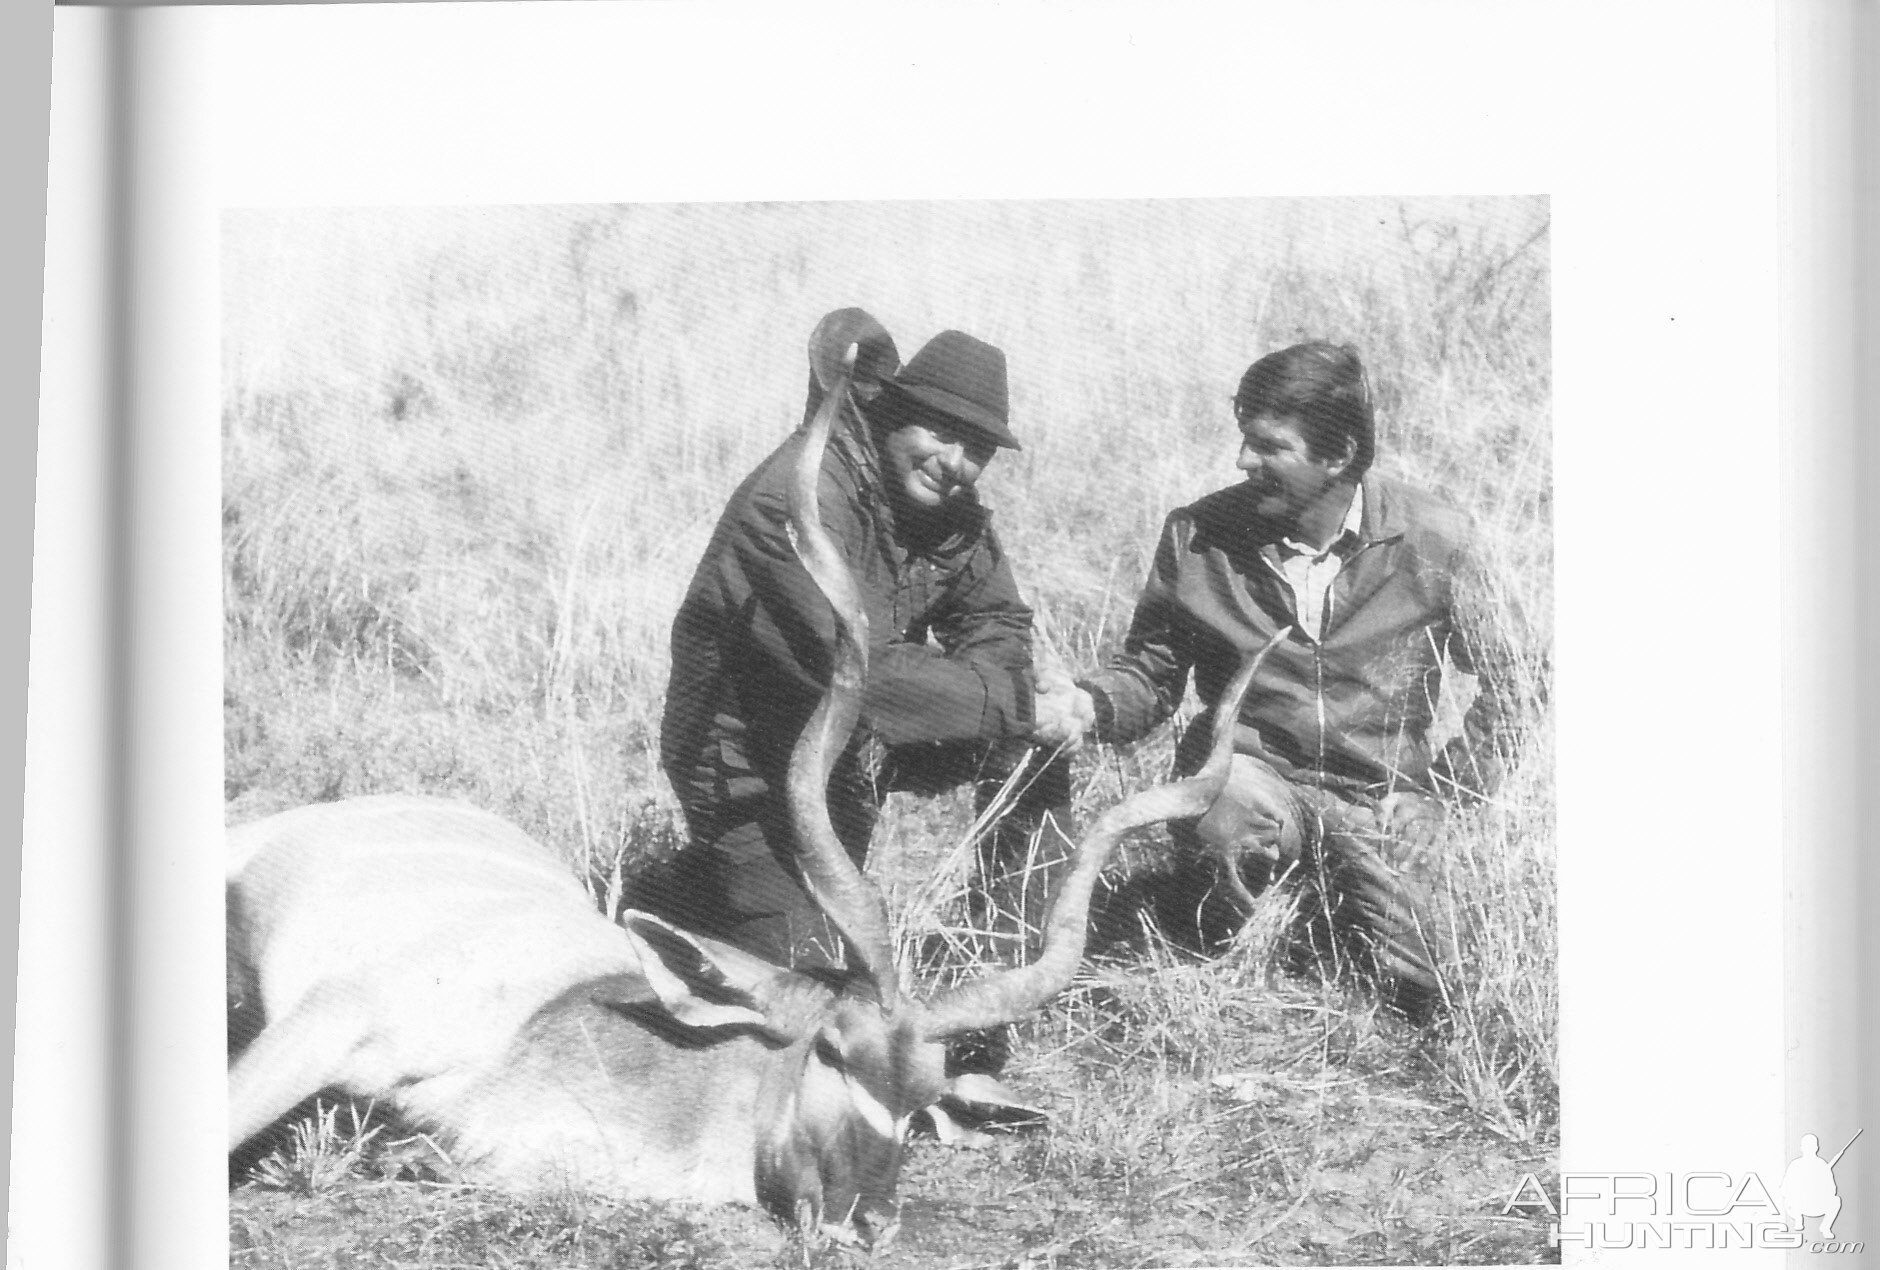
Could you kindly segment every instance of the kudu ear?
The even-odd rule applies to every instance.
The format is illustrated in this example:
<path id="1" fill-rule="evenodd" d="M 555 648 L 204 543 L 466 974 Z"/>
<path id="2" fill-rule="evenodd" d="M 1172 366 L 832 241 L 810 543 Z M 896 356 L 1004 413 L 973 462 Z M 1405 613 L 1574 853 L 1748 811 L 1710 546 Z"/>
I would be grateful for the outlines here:
<path id="1" fill-rule="evenodd" d="M 689 1027 L 704 1028 L 740 1025 L 756 1027 L 781 1042 L 795 1039 L 776 1028 L 765 1008 L 765 987 L 785 972 L 765 960 L 731 946 L 679 929 L 647 913 L 629 910 L 621 915 L 621 925 L 640 960 L 643 977 L 663 1008 L 677 1021 Z"/>
<path id="2" fill-rule="evenodd" d="M 994 1077 L 983 1073 L 963 1073 L 952 1078 L 937 1101 L 915 1113 L 929 1124 L 936 1138 L 944 1145 L 972 1149 L 990 1145 L 994 1139 L 984 1130 L 1007 1131 L 1041 1128 L 1049 1122 L 1049 1112 L 1023 1102 Z"/>
<path id="3" fill-rule="evenodd" d="M 939 1102 L 959 1114 L 969 1115 L 980 1123 L 1011 1127 L 1027 1127 L 1045 1124 L 1049 1118 L 1048 1112 L 1023 1101 L 995 1077 L 985 1073 L 961 1073 L 951 1078 Z"/>

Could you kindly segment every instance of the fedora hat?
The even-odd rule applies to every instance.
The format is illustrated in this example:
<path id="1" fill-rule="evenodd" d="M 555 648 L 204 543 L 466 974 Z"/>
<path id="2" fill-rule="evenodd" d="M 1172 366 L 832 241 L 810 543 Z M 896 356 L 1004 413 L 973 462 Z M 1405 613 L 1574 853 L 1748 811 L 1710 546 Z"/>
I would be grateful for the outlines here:
<path id="1" fill-rule="evenodd" d="M 1005 356 L 1001 350 L 962 332 L 948 329 L 933 337 L 885 386 L 894 393 L 941 414 L 1004 448 L 1022 448 L 1007 426 L 1009 412 Z"/>

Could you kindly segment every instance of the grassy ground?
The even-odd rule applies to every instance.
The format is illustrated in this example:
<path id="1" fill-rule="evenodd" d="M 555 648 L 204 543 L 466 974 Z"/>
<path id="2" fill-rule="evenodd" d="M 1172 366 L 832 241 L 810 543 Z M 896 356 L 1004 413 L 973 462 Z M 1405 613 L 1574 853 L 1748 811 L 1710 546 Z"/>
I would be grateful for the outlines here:
<path id="1" fill-rule="evenodd" d="M 1441 844 L 1441 905 L 1460 933 L 1463 993 L 1448 1029 L 1422 1034 L 1378 1014 L 1353 985 L 1290 965 L 1281 894 L 1226 955 L 1202 959 L 1128 922 L 1076 987 L 1020 1035 L 1010 1077 L 1055 1112 L 1051 1129 L 971 1153 L 919 1145 L 901 1189 L 909 1207 L 887 1266 L 992 1266 L 1529 1261 L 1550 1253 L 1534 1224 L 1495 1215 L 1520 1172 L 1549 1172 L 1557 1141 L 1551 743 L 1546 691 L 1551 605 L 1546 208 L 1534 200 L 1329 201 L 558 208 L 236 214 L 225 226 L 226 789 L 231 822 L 312 800 L 395 790 L 456 794 L 503 813 L 567 855 L 605 901 L 621 870 L 678 845 L 677 815 L 654 762 L 670 617 L 725 495 L 799 419 L 804 337 L 824 310 L 860 302 L 895 331 L 906 355 L 940 328 L 957 325 L 1007 349 L 1021 454 L 1000 456 L 983 483 L 1053 656 L 1086 669 L 1117 643 L 1163 514 L 1235 478 L 1228 395 L 1248 360 L 1302 337 L 1351 341 L 1371 367 L 1381 420 L 1379 468 L 1443 491 L 1478 517 L 1496 589 L 1487 605 L 1506 635 L 1532 723 L 1522 759 L 1494 803 L 1453 819 Z M 238 1265 L 806 1265 L 850 1255 L 802 1246 L 754 1215 L 499 1197 L 373 1177 L 376 1142 L 309 1186 L 291 1163 L 231 1193 Z M 875 854 L 911 939 L 955 919 L 967 806 L 896 797 Z M 1167 735 L 1078 759 L 1083 814 L 1167 771 Z M 1167 845 L 1153 834 L 1127 851 L 1117 885 L 1155 871 Z"/>

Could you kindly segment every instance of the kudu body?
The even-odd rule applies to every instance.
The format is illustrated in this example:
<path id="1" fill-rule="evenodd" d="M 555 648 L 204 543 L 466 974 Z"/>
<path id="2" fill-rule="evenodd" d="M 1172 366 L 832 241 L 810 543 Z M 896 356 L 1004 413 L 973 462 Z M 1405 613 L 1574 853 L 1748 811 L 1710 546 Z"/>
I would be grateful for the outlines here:
<path id="1" fill-rule="evenodd" d="M 465 1178 L 512 1190 L 566 1186 L 618 1196 L 759 1202 L 783 1217 L 869 1238 L 890 1222 L 908 1118 L 943 1096 L 945 1038 L 1025 1017 L 1067 984 L 1082 956 L 1090 891 L 1113 846 L 1130 828 L 1205 811 L 1222 782 L 1237 703 L 1259 660 L 1250 658 L 1229 692 L 1214 758 L 1200 776 L 1140 793 L 1102 816 L 1082 844 L 1055 901 L 1040 958 L 921 1001 L 904 994 L 894 965 L 885 905 L 830 829 L 825 794 L 830 767 L 851 735 L 866 667 L 866 624 L 850 573 L 816 513 L 821 453 L 847 391 L 855 350 L 833 314 L 812 339 L 812 367 L 829 391 L 806 428 L 790 503 L 797 552 L 838 613 L 838 640 L 831 686 L 794 751 L 790 787 L 806 886 L 848 944 L 850 972 L 795 972 L 631 910 L 615 925 L 600 914 L 560 859 L 496 816 L 459 803 L 398 795 L 290 810 L 231 832 L 228 893 L 231 1035 L 244 1018 L 260 1030 L 230 1066 L 231 1150 L 323 1088 L 375 1099 L 433 1138 Z"/>

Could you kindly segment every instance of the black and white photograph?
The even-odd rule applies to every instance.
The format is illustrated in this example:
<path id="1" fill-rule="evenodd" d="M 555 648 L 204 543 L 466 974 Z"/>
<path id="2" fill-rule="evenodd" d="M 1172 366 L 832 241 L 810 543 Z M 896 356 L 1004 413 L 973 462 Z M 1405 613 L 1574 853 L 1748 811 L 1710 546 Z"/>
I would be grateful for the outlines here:
<path id="1" fill-rule="evenodd" d="M 883 1265 L 1434 1264 L 1551 1261 L 1543 1222 L 1486 1211 L 1475 1196 L 1557 1168 L 1558 1090 L 1552 774 L 1549 212 L 1545 198 L 1350 197 L 1306 199 L 718 204 L 231 211 L 223 222 L 223 494 L 233 1265 L 297 1265 L 342 1252 L 374 1264 L 830 1264 L 862 1245 Z"/>

